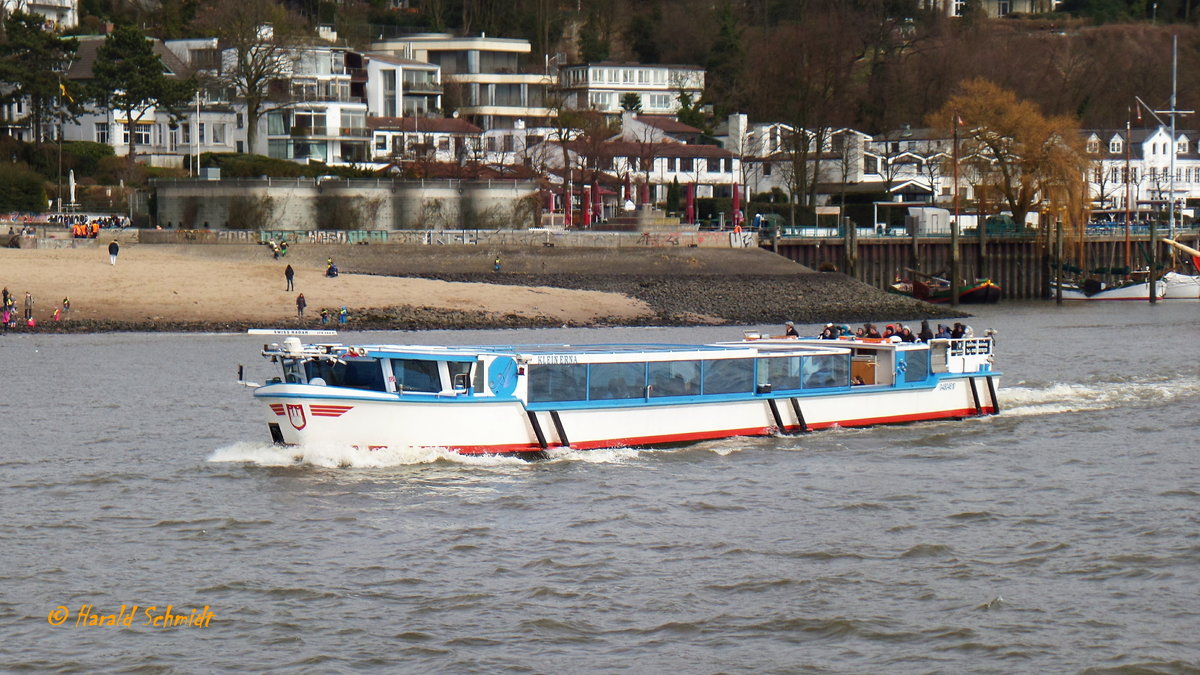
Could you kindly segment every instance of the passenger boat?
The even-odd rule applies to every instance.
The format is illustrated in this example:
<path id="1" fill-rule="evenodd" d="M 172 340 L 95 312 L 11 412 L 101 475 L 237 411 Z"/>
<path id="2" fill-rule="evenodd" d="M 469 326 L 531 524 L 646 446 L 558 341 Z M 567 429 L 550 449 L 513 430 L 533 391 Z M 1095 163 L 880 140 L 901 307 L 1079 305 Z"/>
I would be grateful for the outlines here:
<path id="1" fill-rule="evenodd" d="M 282 370 L 263 385 L 243 381 L 264 405 L 270 437 L 279 444 L 336 444 L 366 449 L 406 447 L 443 447 L 462 453 L 536 453 L 561 446 L 579 449 L 650 446 L 729 437 L 795 433 L 840 426 L 851 427 L 998 414 L 996 391 L 999 373 L 992 369 L 994 343 L 991 337 L 934 340 L 927 344 L 863 339 L 826 340 L 766 337 L 750 332 L 741 341 L 698 345 L 657 344 L 458 346 L 303 344 L 296 335 L 263 347 L 262 354 Z"/>

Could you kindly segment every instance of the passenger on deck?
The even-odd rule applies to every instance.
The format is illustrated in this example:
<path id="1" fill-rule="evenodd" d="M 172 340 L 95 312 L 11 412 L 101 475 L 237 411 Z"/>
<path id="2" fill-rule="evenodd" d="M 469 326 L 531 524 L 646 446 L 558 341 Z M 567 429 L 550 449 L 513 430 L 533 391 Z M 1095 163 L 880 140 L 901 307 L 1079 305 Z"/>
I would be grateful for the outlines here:
<path id="1" fill-rule="evenodd" d="M 883 338 L 888 338 L 898 333 L 896 327 L 891 324 L 886 325 L 882 335 Z"/>
<path id="2" fill-rule="evenodd" d="M 908 326 L 902 326 L 898 334 L 902 342 L 916 342 L 917 338 L 912 332 Z"/>
<path id="3" fill-rule="evenodd" d="M 793 322 L 789 320 L 785 322 L 785 328 L 784 337 L 799 337 L 798 333 L 795 327 Z"/>
<path id="4" fill-rule="evenodd" d="M 935 338 L 940 339 L 949 339 L 952 334 L 948 326 L 940 324 L 938 326 L 938 331 L 935 336 Z"/>
<path id="5" fill-rule="evenodd" d="M 832 323 L 826 324 L 819 337 L 821 339 L 833 340 L 837 338 L 837 330 Z"/>
<path id="6" fill-rule="evenodd" d="M 921 328 L 916 337 L 922 342 L 928 342 L 929 340 L 934 338 L 934 334 L 929 325 L 928 320 L 922 320 L 921 324 Z"/>
<path id="7" fill-rule="evenodd" d="M 873 338 L 877 339 L 881 337 L 881 335 L 873 324 L 869 323 L 864 325 L 864 337 L 869 338 Z"/>
<path id="8" fill-rule="evenodd" d="M 963 324 L 956 322 L 953 326 L 950 337 L 953 339 L 959 339 L 965 337 L 965 327 Z"/>

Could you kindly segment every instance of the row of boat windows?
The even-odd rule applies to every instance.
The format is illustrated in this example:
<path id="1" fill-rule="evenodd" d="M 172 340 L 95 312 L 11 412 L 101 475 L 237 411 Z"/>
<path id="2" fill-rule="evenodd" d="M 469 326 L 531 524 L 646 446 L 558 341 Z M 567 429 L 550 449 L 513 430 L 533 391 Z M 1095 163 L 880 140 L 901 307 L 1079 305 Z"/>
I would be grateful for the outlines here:
<path id="1" fill-rule="evenodd" d="M 408 392 L 437 393 L 444 390 L 438 361 L 394 359 L 385 360 L 386 366 L 382 367 L 379 359 L 349 360 L 342 362 L 320 361 L 308 361 L 304 363 L 306 380 L 311 384 L 318 378 L 327 385 L 379 391 L 388 391 L 385 379 L 385 373 L 395 380 L 395 391 Z M 470 376 L 471 363 L 449 362 L 447 364 L 451 388 L 466 389 Z M 482 371 L 477 375 L 476 390 L 482 390 Z M 285 363 L 285 375 L 289 365 Z M 297 381 L 288 376 L 288 381 Z"/>
<path id="2" fill-rule="evenodd" d="M 529 372 L 529 401 L 534 402 L 605 400 L 748 393 L 770 384 L 771 391 L 782 391 L 850 386 L 850 357 L 846 355 L 812 355 L 774 358 L 558 365 L 546 364 L 531 366 Z"/>

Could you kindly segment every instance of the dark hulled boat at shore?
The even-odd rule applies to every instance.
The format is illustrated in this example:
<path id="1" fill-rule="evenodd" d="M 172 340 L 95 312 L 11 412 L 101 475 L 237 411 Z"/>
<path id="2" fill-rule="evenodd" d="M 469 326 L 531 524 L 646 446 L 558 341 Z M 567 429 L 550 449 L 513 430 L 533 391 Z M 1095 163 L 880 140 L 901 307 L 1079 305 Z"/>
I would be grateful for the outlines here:
<path id="1" fill-rule="evenodd" d="M 913 280 L 899 280 L 890 286 L 891 292 L 932 303 L 949 303 L 952 299 L 951 282 L 943 277 L 921 273 L 911 269 L 907 272 L 913 275 Z M 959 304 L 995 304 L 1000 300 L 1003 294 L 1002 288 L 987 278 L 981 278 L 960 284 L 957 289 Z"/>

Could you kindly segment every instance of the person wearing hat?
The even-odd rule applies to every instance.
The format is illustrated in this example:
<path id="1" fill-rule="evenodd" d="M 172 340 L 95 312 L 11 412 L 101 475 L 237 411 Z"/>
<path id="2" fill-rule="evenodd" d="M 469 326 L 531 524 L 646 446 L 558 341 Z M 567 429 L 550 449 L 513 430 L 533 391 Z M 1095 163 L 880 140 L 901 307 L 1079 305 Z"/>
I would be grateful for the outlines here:
<path id="1" fill-rule="evenodd" d="M 784 337 L 799 337 L 798 333 L 795 328 L 793 322 L 789 320 L 785 322 L 785 328 Z"/>

